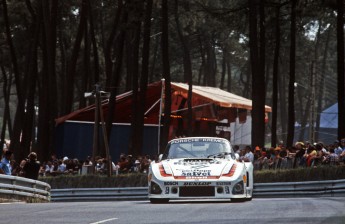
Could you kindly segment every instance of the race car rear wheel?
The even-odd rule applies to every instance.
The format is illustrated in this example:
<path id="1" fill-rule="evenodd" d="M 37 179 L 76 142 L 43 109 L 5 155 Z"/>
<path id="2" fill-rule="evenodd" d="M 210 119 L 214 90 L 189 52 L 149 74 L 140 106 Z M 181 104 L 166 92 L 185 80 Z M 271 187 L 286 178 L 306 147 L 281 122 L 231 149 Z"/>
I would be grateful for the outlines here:
<path id="1" fill-rule="evenodd" d="M 150 198 L 150 202 L 154 204 L 167 203 L 169 202 L 169 199 L 165 199 L 155 198 Z"/>

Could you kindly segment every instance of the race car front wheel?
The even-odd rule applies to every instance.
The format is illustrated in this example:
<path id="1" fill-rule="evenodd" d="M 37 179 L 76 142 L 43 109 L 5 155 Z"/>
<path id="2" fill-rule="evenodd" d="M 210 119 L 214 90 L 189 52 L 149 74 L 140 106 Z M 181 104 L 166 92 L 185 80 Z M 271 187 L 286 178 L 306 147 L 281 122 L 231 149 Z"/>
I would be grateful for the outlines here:
<path id="1" fill-rule="evenodd" d="M 150 198 L 150 202 L 154 204 L 168 203 L 169 201 L 169 199 L 154 198 Z"/>
<path id="2" fill-rule="evenodd" d="M 232 202 L 236 203 L 239 202 L 245 202 L 246 200 L 246 198 L 232 198 L 231 201 Z"/>

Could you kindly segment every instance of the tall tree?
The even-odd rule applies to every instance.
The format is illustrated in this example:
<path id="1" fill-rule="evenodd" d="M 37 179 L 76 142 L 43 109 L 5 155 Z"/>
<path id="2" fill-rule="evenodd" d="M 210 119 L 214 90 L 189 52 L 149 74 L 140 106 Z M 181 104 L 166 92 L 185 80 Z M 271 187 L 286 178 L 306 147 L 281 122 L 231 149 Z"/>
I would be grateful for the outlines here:
<path id="1" fill-rule="evenodd" d="M 142 60 L 141 73 L 140 82 L 139 101 L 138 110 L 137 125 L 137 129 L 138 135 L 137 133 L 136 139 L 131 139 L 134 143 L 133 145 L 136 154 L 139 154 L 141 149 L 143 145 L 144 123 L 145 111 L 146 97 L 146 93 L 148 82 L 149 70 L 150 48 L 150 44 L 151 18 L 152 12 L 153 0 L 146 0 L 145 13 L 144 20 L 143 39 Z"/>
<path id="2" fill-rule="evenodd" d="M 170 119 L 171 111 L 171 79 L 170 75 L 169 42 L 169 27 L 168 4 L 168 0 L 162 0 L 162 34 L 161 38 L 162 60 L 162 66 L 163 76 L 165 80 L 164 85 L 164 105 L 163 126 L 162 131 L 159 148 L 159 152 L 163 152 L 164 148 L 168 141 L 170 125 L 171 117 Z"/>
<path id="3" fill-rule="evenodd" d="M 105 67 L 105 71 L 107 83 L 108 86 L 110 83 L 111 78 L 114 65 L 114 63 L 112 59 L 112 51 L 114 43 L 115 38 L 117 33 L 120 33 L 119 28 L 119 24 L 121 21 L 121 16 L 123 16 L 123 2 L 122 0 L 118 0 L 117 10 L 116 11 L 110 34 L 106 42 L 105 47 L 103 50 L 104 52 Z"/>
<path id="4" fill-rule="evenodd" d="M 295 70 L 295 66 L 296 44 L 296 10 L 297 0 L 291 0 L 291 15 L 290 36 L 290 68 L 289 72 L 288 101 L 288 133 L 286 143 L 287 146 L 292 146 L 293 144 L 294 136 L 295 114 L 295 107 L 294 102 L 295 104 L 294 96 Z"/>
<path id="5" fill-rule="evenodd" d="M 78 27 L 77 33 L 72 51 L 70 59 L 68 65 L 67 76 L 65 86 L 66 89 L 64 98 L 65 100 L 65 104 L 64 102 L 65 108 L 64 107 L 63 110 L 64 114 L 67 113 L 71 112 L 72 108 L 73 108 L 74 96 L 75 79 L 76 75 L 77 62 L 81 46 L 82 41 L 84 37 L 86 27 L 87 11 L 88 7 L 87 0 L 82 0 L 82 2 L 80 12 L 80 19 Z"/>
<path id="6" fill-rule="evenodd" d="M 22 130 L 23 118 L 25 108 L 24 107 L 24 93 L 22 89 L 22 82 L 21 73 L 20 73 L 14 44 L 12 39 L 12 35 L 10 25 L 9 17 L 7 7 L 7 2 L 8 1 L 4 0 L 2 2 L 3 16 L 5 27 L 5 29 L 6 41 L 9 48 L 11 61 L 14 75 L 15 79 L 15 83 L 16 87 L 18 104 L 16 112 L 15 117 L 13 128 L 13 134 L 12 138 L 13 140 L 10 147 L 11 150 L 18 149 L 20 148 L 20 134 Z"/>
<path id="7" fill-rule="evenodd" d="M 4 112 L 2 122 L 1 133 L 0 150 L 2 150 L 5 143 L 5 138 L 6 130 L 8 130 L 10 139 L 11 139 L 12 133 L 12 127 L 10 109 L 10 105 L 9 107 L 10 99 L 11 86 L 10 84 L 12 81 L 12 76 L 10 72 L 9 77 L 7 75 L 4 66 L 1 66 L 2 77 L 3 81 L 3 85 L 4 105 Z"/>
<path id="8" fill-rule="evenodd" d="M 127 56 L 127 69 L 131 74 L 128 75 L 132 78 L 132 113 L 131 132 L 131 136 L 129 144 L 129 154 L 139 155 L 140 150 L 137 146 L 137 142 L 138 136 L 142 134 L 138 131 L 140 123 L 138 123 L 139 117 L 143 115 L 137 112 L 141 109 L 139 109 L 139 56 L 140 43 L 141 29 L 143 5 L 143 1 L 140 0 L 136 1 L 131 0 L 131 4 L 133 4 L 131 12 L 129 18 L 131 18 L 129 22 L 131 28 L 128 33 L 130 37 L 126 46 L 130 48 L 126 50 Z"/>
<path id="9" fill-rule="evenodd" d="M 337 82 L 338 87 L 337 91 L 338 95 L 338 139 L 343 138 L 345 137 L 345 99 L 344 92 L 345 94 L 344 69 L 344 1 L 342 0 L 337 0 L 337 74 L 338 72 L 337 77 L 338 84 Z"/>
<path id="10" fill-rule="evenodd" d="M 271 142 L 271 146 L 275 148 L 277 141 L 277 127 L 278 97 L 278 86 L 279 66 L 280 45 L 280 38 L 281 40 L 280 31 L 280 5 L 276 7 L 276 16 L 275 39 L 276 43 L 275 44 L 274 56 L 273 69 L 273 78 L 272 82 L 273 86 L 272 99 L 272 115 Z"/>
<path id="11" fill-rule="evenodd" d="M 191 62 L 189 46 L 190 46 L 189 42 L 189 38 L 183 34 L 178 14 L 178 6 L 179 8 L 178 0 L 175 0 L 175 20 L 177 28 L 178 35 L 182 45 L 183 53 L 184 81 L 188 83 L 188 93 L 187 106 L 188 110 L 187 115 L 187 119 L 188 133 L 185 133 L 189 136 L 192 136 L 192 131 L 193 131 L 192 127 L 193 122 L 192 109 L 192 89 L 193 83 L 192 66 Z M 187 3 L 184 4 L 188 4 L 188 1 Z"/>
<path id="12" fill-rule="evenodd" d="M 263 147 L 265 140 L 265 77 L 265 67 L 264 58 L 265 51 L 264 40 L 265 33 L 264 24 L 264 2 L 260 0 L 260 5 L 258 5 L 258 2 L 254 0 L 249 0 L 249 34 L 250 56 L 252 76 L 252 146 L 258 146 Z M 258 47 L 259 45 L 258 39 L 257 22 L 258 6 L 260 6 L 260 56 Z"/>
<path id="13" fill-rule="evenodd" d="M 114 60 L 115 60 L 113 69 L 111 69 L 112 73 L 109 80 L 110 86 L 115 88 L 113 88 L 111 88 L 108 106 L 108 114 L 106 120 L 106 129 L 108 137 L 109 142 L 110 138 L 112 129 L 112 124 L 114 119 L 116 115 L 115 113 L 116 107 L 116 96 L 118 93 L 118 88 L 116 88 L 120 84 L 122 71 L 123 67 L 124 47 L 125 43 L 126 31 L 127 22 L 128 18 L 128 14 L 127 10 L 124 10 L 124 11 L 121 15 L 119 24 L 121 24 L 122 29 L 119 29 L 118 37 L 118 41 L 114 42 L 112 47 L 115 53 L 114 54 Z M 123 6 L 127 8 L 127 5 Z"/>

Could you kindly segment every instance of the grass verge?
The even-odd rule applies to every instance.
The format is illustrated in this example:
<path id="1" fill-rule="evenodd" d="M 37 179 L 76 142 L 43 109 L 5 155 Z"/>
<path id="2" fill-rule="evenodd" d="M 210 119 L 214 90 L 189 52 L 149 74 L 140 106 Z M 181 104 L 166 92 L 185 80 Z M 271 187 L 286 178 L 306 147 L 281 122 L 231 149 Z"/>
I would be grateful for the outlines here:
<path id="1" fill-rule="evenodd" d="M 73 188 L 102 188 L 125 187 L 143 187 L 147 186 L 147 174 L 134 173 L 132 174 L 123 174 L 116 176 L 109 177 L 100 175 L 85 175 L 81 176 L 77 175 L 63 175 L 55 177 L 48 177 L 40 178 L 39 180 L 49 183 L 52 189 Z M 345 179 L 345 166 L 322 166 L 324 167 L 310 168 L 289 169 L 283 170 L 270 170 L 254 171 L 254 182 L 257 183 L 289 182 L 314 181 Z"/>

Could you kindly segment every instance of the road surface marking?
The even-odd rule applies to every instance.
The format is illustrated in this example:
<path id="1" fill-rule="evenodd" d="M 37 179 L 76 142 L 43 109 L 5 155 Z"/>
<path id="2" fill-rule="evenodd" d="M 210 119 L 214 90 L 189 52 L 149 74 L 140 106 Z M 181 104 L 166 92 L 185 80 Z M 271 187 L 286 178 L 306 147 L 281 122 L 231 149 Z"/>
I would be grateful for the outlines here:
<path id="1" fill-rule="evenodd" d="M 119 219 L 117 218 L 113 218 L 109 219 L 103 220 L 97 222 L 89 223 L 92 224 L 99 224 L 108 222 L 114 220 Z"/>

